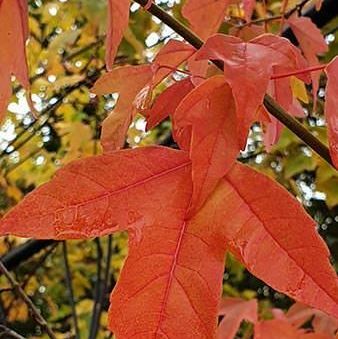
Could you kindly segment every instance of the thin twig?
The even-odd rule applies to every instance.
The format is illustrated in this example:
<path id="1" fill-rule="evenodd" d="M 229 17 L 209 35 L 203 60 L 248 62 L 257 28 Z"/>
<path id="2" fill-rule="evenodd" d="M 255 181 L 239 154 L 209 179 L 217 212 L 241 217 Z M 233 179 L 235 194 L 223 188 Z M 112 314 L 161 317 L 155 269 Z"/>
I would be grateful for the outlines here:
<path id="1" fill-rule="evenodd" d="M 38 147 L 35 149 L 26 156 L 24 158 L 20 159 L 20 161 L 16 163 L 7 169 L 5 169 L 4 177 L 6 178 L 10 173 L 27 161 L 31 159 L 42 150 L 42 147 Z"/>
<path id="2" fill-rule="evenodd" d="M 59 244 L 59 242 L 53 242 L 51 246 L 46 248 L 45 253 L 42 254 L 38 259 L 36 263 L 34 263 L 33 267 L 30 271 L 30 272 L 25 275 L 22 282 L 21 287 L 22 289 L 26 289 L 25 288 L 38 269 L 42 266 L 44 262 Z M 13 292 L 13 287 L 10 288 L 0 289 L 0 293 L 7 292 Z M 10 309 L 15 301 L 15 299 L 12 299 L 8 306 L 5 308 L 8 310 Z M 2 260 L 3 263 L 8 262 L 6 259 L 6 255 Z M 12 268 L 11 264 L 10 264 L 7 269 L 12 269 Z"/>
<path id="3" fill-rule="evenodd" d="M 295 6 L 284 14 L 276 15 L 257 19 L 235 25 L 236 28 L 243 28 L 247 26 L 249 26 L 253 24 L 266 23 L 272 21 L 278 20 L 287 19 L 293 14 L 298 11 L 298 12 L 301 11 L 306 4 L 310 0 L 303 0 L 303 1 Z"/>
<path id="4" fill-rule="evenodd" d="M 63 260 L 64 258 L 65 272 L 66 282 L 69 295 L 71 308 L 72 312 L 73 322 L 74 320 L 75 337 L 76 339 L 80 339 L 80 333 L 78 324 L 78 320 L 76 310 L 75 300 L 73 287 L 72 282 L 72 278 L 68 257 L 68 252 L 66 240 L 62 242 Z"/>
<path id="5" fill-rule="evenodd" d="M 245 23 L 236 25 L 236 28 L 243 28 L 250 25 L 255 24 L 264 23 L 277 20 L 281 20 L 282 19 L 282 15 L 273 15 L 275 16 L 270 16 L 253 20 Z"/>
<path id="6" fill-rule="evenodd" d="M 96 327 L 97 316 L 100 310 L 100 295 L 101 293 L 103 280 L 102 279 L 102 263 L 103 253 L 101 243 L 99 238 L 95 238 L 94 240 L 97 248 L 97 256 L 96 260 L 97 264 L 97 278 L 95 286 L 94 297 L 94 303 L 93 310 L 92 314 L 93 314 L 91 322 L 90 330 L 89 339 L 95 339 L 96 335 L 95 331 Z"/>
<path id="7" fill-rule="evenodd" d="M 311 0 L 303 0 L 302 2 L 298 4 L 293 8 L 286 13 L 285 12 L 284 18 L 288 19 L 290 16 L 296 12 L 300 12 L 299 13 L 303 10 L 304 6 Z"/>
<path id="8" fill-rule="evenodd" d="M 270 95 L 266 94 L 264 98 L 264 104 L 270 114 L 274 116 L 295 134 L 306 144 L 309 146 L 325 160 L 333 166 L 333 164 L 329 150 L 325 144 L 324 144 L 307 130 L 303 125 L 285 111 Z M 204 43 L 199 37 L 183 24 L 177 20 L 154 3 L 152 3 L 148 10 L 151 13 L 172 29 L 194 47 L 198 49 L 202 47 Z M 133 0 L 143 6 L 147 5 L 147 0 Z M 223 70 L 223 65 L 217 61 L 216 66 Z"/>
<path id="9" fill-rule="evenodd" d="M 255 24 L 265 23 L 268 22 L 276 20 L 288 19 L 293 13 L 301 11 L 306 4 L 310 0 L 305 0 L 300 3 L 285 13 L 266 17 L 267 18 L 261 18 L 249 21 L 244 23 L 240 23 L 236 25 L 237 28 L 241 28 Z"/>
<path id="10" fill-rule="evenodd" d="M 57 246 L 59 242 L 55 242 L 49 249 L 48 247 L 35 264 L 34 262 L 34 266 L 32 270 L 24 276 L 23 281 L 21 285 L 22 289 L 26 289 L 25 288 L 38 269 L 41 267 L 44 262 Z M 11 308 L 15 301 L 15 299 L 12 299 L 8 306 L 5 308 L 8 310 Z M 13 288 L 9 288 L 11 289 L 7 289 L 7 291 L 13 291 Z M 6 288 L 0 291 L 1 292 L 6 292 Z"/>
<path id="11" fill-rule="evenodd" d="M 25 338 L 16 332 L 10 329 L 3 325 L 0 325 L 0 338 L 7 339 L 13 338 L 14 339 L 25 339 Z"/>
<path id="12" fill-rule="evenodd" d="M 15 280 L 7 269 L 3 264 L 1 260 L 0 263 L 0 270 L 5 276 L 8 280 L 12 286 L 14 290 L 22 299 L 25 302 L 29 309 L 33 317 L 36 321 L 47 334 L 51 339 L 56 339 L 56 336 L 48 325 L 46 321 L 35 306 L 34 304 L 22 288 L 19 283 Z"/>
<path id="13" fill-rule="evenodd" d="M 105 36 L 99 36 L 97 40 L 82 48 L 76 51 L 75 52 L 64 57 L 62 61 L 64 62 L 69 61 L 75 58 L 93 48 L 99 46 L 103 43 Z"/>
<path id="14" fill-rule="evenodd" d="M 31 240 L 27 241 L 24 243 L 12 249 L 0 259 L 9 271 L 13 270 L 19 266 L 19 265 L 32 257 L 39 252 L 57 244 L 58 242 L 54 240 Z"/>
<path id="15" fill-rule="evenodd" d="M 55 242 L 51 247 L 47 248 L 43 254 L 38 259 L 36 263 L 34 263 L 34 266 L 32 270 L 24 276 L 23 280 L 22 285 L 21 285 L 23 289 L 25 288 L 30 280 L 34 275 L 39 268 L 41 268 L 44 262 L 54 250 L 57 247 L 58 243 L 59 242 Z"/>
<path id="16" fill-rule="evenodd" d="M 98 77 L 100 73 L 105 67 L 102 67 L 99 69 L 90 76 L 85 79 L 80 81 L 72 86 L 67 87 L 57 100 L 57 101 L 49 106 L 40 113 L 39 119 L 35 119 L 20 132 L 13 141 L 10 142 L 7 147 L 4 151 L 0 153 L 0 158 L 8 155 L 19 149 L 31 139 L 36 135 L 32 133 L 23 140 L 15 148 L 14 146 L 12 150 L 8 151 L 8 148 L 12 147 L 29 129 L 34 128 L 36 132 L 44 126 L 45 126 L 52 114 L 63 102 L 65 97 L 66 97 L 76 90 L 83 86 L 89 86 L 93 84 Z M 40 125 L 37 127 L 34 126 L 40 122 Z M 42 122 L 39 121 L 44 118 Z"/>

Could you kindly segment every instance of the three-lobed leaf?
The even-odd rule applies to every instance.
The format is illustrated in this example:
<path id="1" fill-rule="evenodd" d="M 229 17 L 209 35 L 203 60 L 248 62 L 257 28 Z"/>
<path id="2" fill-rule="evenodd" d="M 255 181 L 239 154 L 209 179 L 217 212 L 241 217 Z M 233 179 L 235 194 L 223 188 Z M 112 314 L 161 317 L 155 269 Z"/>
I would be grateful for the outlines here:
<path id="1" fill-rule="evenodd" d="M 109 155 L 98 156 L 75 162 L 61 170 L 53 180 L 25 198 L 22 204 L 1 221 L 0 232 L 3 236 L 8 231 L 20 236 L 50 237 L 58 239 L 94 237 L 124 229 L 129 229 L 129 255 L 116 287 L 111 297 L 112 304 L 109 311 L 109 323 L 111 328 L 118 337 L 139 337 L 184 336 L 188 338 L 209 338 L 216 329 L 216 316 L 222 281 L 225 243 L 218 239 L 215 230 L 219 224 L 207 225 L 211 220 L 207 209 L 191 220 L 185 219 L 191 197 L 190 162 L 184 152 L 161 148 L 143 148 L 134 150 L 116 152 Z"/>
<path id="2" fill-rule="evenodd" d="M 287 69 L 294 69 L 301 68 L 304 64 L 303 60 L 298 50 L 286 39 L 275 36 L 271 34 L 265 34 L 249 41 L 245 42 L 238 38 L 226 35 L 216 34 L 208 39 L 196 55 L 197 60 L 205 59 L 218 60 L 224 62 L 224 73 L 226 81 L 230 84 L 236 101 L 237 117 L 238 121 L 237 130 L 240 145 L 242 149 L 246 142 L 249 128 L 258 118 L 258 110 L 263 101 L 274 66 L 283 66 Z"/>

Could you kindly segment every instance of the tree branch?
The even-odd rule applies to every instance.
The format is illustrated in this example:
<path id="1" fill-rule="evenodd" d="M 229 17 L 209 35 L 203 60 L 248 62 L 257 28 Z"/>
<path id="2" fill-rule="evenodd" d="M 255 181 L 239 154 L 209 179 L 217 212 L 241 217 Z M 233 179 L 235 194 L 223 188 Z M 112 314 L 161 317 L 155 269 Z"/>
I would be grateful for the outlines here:
<path id="1" fill-rule="evenodd" d="M 25 339 L 24 337 L 12 330 L 3 325 L 0 325 L 0 338 L 7 339 L 11 338 L 16 339 Z"/>
<path id="2" fill-rule="evenodd" d="M 328 147 L 313 135 L 300 123 L 293 117 L 286 112 L 270 95 L 266 94 L 264 98 L 264 104 L 268 111 L 272 115 L 287 127 L 326 161 L 333 166 L 333 164 Z M 167 25 L 194 47 L 197 49 L 201 48 L 204 43 L 199 37 L 183 24 L 177 20 L 154 3 L 153 2 L 147 10 Z M 148 4 L 148 0 L 133 0 L 142 6 L 146 6 Z M 221 69 L 224 67 L 218 63 L 214 63 Z"/>
<path id="3" fill-rule="evenodd" d="M 8 253 L 1 258 L 1 260 L 6 267 L 9 271 L 13 270 L 23 262 L 30 258 L 44 249 L 56 243 L 56 241 L 52 240 L 29 240 L 21 245 L 13 249 Z"/>
<path id="4" fill-rule="evenodd" d="M 48 335 L 50 339 L 56 339 L 56 336 L 48 325 L 46 321 L 42 316 L 39 311 L 31 300 L 22 288 L 19 283 L 15 280 L 7 269 L 1 261 L 0 262 L 0 270 L 6 277 L 16 292 L 22 299 L 26 304 L 30 310 L 33 317 L 37 322 L 44 330 Z"/>
<path id="5" fill-rule="evenodd" d="M 74 296 L 74 292 L 72 282 L 72 278 L 68 257 L 68 253 L 67 242 L 63 240 L 62 244 L 63 258 L 64 258 L 65 272 L 66 282 L 68 290 L 70 301 L 73 319 L 74 325 L 75 335 L 75 339 L 80 339 L 80 333 L 78 324 L 78 320 L 76 310 L 75 300 Z"/>

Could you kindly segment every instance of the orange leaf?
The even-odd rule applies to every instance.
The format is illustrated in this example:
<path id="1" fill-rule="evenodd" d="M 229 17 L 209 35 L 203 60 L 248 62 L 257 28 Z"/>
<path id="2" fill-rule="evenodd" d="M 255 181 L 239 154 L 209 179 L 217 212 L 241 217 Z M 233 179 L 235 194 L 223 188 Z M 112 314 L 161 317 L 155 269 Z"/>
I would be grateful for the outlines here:
<path id="1" fill-rule="evenodd" d="M 258 109 L 262 102 L 267 89 L 270 77 L 273 71 L 273 66 L 284 66 L 288 68 L 297 69 L 303 62 L 301 56 L 295 47 L 285 39 L 269 34 L 265 34 L 254 39 L 248 42 L 244 42 L 240 39 L 232 36 L 217 34 L 209 38 L 196 55 L 197 60 L 205 59 L 220 60 L 224 62 L 224 72 L 226 81 L 230 84 L 235 98 L 236 104 L 238 122 L 237 131 L 241 148 L 245 146 L 249 128 L 253 122 L 257 120 L 257 115 Z"/>
<path id="2" fill-rule="evenodd" d="M 208 60 L 203 60 L 197 61 L 193 58 L 196 57 L 193 55 L 192 57 L 188 59 L 187 63 L 188 69 L 191 74 L 191 79 L 192 83 L 196 86 L 203 82 L 203 80 L 207 78 L 208 69 L 210 65 L 209 64 Z"/>
<path id="3" fill-rule="evenodd" d="M 26 61 L 25 45 L 28 35 L 28 26 L 27 1 L 23 0 L 0 0 L 0 21 L 1 25 L 0 34 L 0 44 L 1 48 L 0 53 L 0 123 L 3 119 L 7 109 L 7 105 L 12 93 L 11 90 L 11 74 L 15 75 L 24 88 L 29 89 L 28 69 Z"/>
<path id="4" fill-rule="evenodd" d="M 240 256 L 250 270 L 279 290 L 337 316 L 337 279 L 329 265 L 327 249 L 314 230 L 313 223 L 290 195 L 268 178 L 243 165 L 236 164 L 220 183 L 215 192 L 192 218 L 187 217 L 191 200 L 192 191 L 190 162 L 185 152 L 158 147 L 150 147 L 121 151 L 76 161 L 59 170 L 53 180 L 37 189 L 29 195 L 0 221 L 0 235 L 12 234 L 26 237 L 63 239 L 91 238 L 123 230 L 129 230 L 129 254 L 117 285 L 111 297 L 109 320 L 110 327 L 117 337 L 155 337 L 166 336 L 172 338 L 211 338 L 215 336 L 217 311 L 222 283 L 225 249 L 229 246 Z M 293 220 L 297 220 L 296 228 L 291 227 Z M 257 187 L 264 187 L 262 191 L 257 192 Z"/>
<path id="5" fill-rule="evenodd" d="M 127 29 L 129 21 L 129 14 L 130 0 L 108 0 L 108 19 L 107 23 L 106 44 L 106 56 L 105 58 L 106 66 L 109 71 L 112 70 L 111 66 L 114 61 L 119 45 L 123 37 L 123 32 Z"/>
<path id="6" fill-rule="evenodd" d="M 221 303 L 219 314 L 224 316 L 218 327 L 217 334 L 217 339 L 231 339 L 235 338 L 236 333 L 238 330 L 242 321 L 246 320 L 256 324 L 258 318 L 257 311 L 258 306 L 257 304 L 257 300 L 251 300 L 247 301 L 239 298 L 224 298 Z"/>
<path id="7" fill-rule="evenodd" d="M 216 317 L 221 289 L 224 263 L 225 243 L 217 234 L 219 223 L 213 224 L 208 208 L 200 211 L 199 215 L 190 220 L 185 220 L 191 197 L 190 162 L 185 152 L 156 147 L 119 151 L 106 155 L 93 157 L 74 162 L 58 172 L 55 178 L 26 197 L 22 203 L 0 221 L 0 235 L 9 233 L 27 237 L 64 239 L 69 238 L 90 238 L 125 229 L 129 229 L 129 255 L 111 298 L 111 306 L 109 312 L 109 325 L 117 337 L 159 337 L 165 335 L 172 338 L 213 338 L 216 328 Z"/>
<path id="8" fill-rule="evenodd" d="M 315 309 L 309 307 L 301 303 L 295 303 L 290 307 L 285 316 L 285 320 L 287 320 L 294 326 L 298 328 L 302 327 L 305 323 L 311 319 L 316 313 L 320 314 L 324 314 L 322 312 Z"/>
<path id="9" fill-rule="evenodd" d="M 236 129 L 237 123 L 236 118 L 235 105 L 230 87 L 226 84 L 223 76 L 215 76 L 206 80 L 187 95 L 182 101 L 178 107 L 174 115 L 174 123 L 177 129 L 182 130 L 191 126 L 192 132 L 190 151 L 190 157 L 192 161 L 192 177 L 194 185 L 192 203 L 193 210 L 198 209 L 205 201 L 209 195 L 215 188 L 219 181 L 232 166 L 240 150 L 237 140 Z"/>
<path id="10" fill-rule="evenodd" d="M 225 11 L 231 1 L 232 0 L 187 0 L 184 5 L 182 9 L 182 13 L 185 18 L 190 22 L 192 30 L 203 39 L 207 38 L 211 35 L 217 32 L 220 26 L 224 19 L 225 15 Z"/>
<path id="11" fill-rule="evenodd" d="M 247 22 L 249 22 L 251 18 L 252 14 L 256 4 L 256 0 L 243 0 L 243 6 L 245 14 L 245 18 Z"/>
<path id="12" fill-rule="evenodd" d="M 150 109 L 142 113 L 147 119 L 147 129 L 149 130 L 153 128 L 162 121 L 174 113 L 177 107 L 182 100 L 194 87 L 189 78 L 185 79 L 175 83 L 169 87 L 158 96 L 153 105 Z"/>
<path id="13" fill-rule="evenodd" d="M 181 184 L 189 194 L 189 171 L 190 163 L 184 152 L 158 147 L 125 151 L 117 151 L 110 154 L 86 158 L 78 161 L 74 161 L 57 172 L 56 176 L 48 183 L 43 185 L 27 196 L 20 205 L 12 210 L 0 221 L 0 235 L 12 234 L 23 237 L 32 237 L 40 239 L 50 238 L 57 239 L 91 238 L 100 236 L 120 230 L 132 229 L 136 232 L 141 232 L 144 225 L 153 222 L 158 209 L 154 209 L 154 202 L 160 206 L 164 206 L 169 203 L 171 199 L 180 201 L 184 207 L 184 201 L 175 196 L 174 190 L 183 191 L 176 186 Z M 188 183 L 185 185 L 183 179 Z M 164 209 L 161 214 L 165 214 Z"/>
<path id="14" fill-rule="evenodd" d="M 91 90 L 98 95 L 102 95 L 116 92 L 119 93 L 119 99 L 114 109 L 103 122 L 101 139 L 101 143 L 105 152 L 113 151 L 122 147 L 125 141 L 125 136 L 132 121 L 138 109 L 142 111 L 147 108 L 148 101 L 153 88 L 167 76 L 173 72 L 177 67 L 194 53 L 195 49 L 188 45 L 180 41 L 174 40 L 170 40 L 160 51 L 151 65 L 124 66 L 116 68 L 100 77 Z"/>
<path id="15" fill-rule="evenodd" d="M 110 327 L 118 338 L 178 338 L 205 339 L 214 338 L 215 334 L 218 305 L 221 292 L 224 263 L 225 244 L 222 238 L 217 235 L 221 225 L 216 220 L 216 216 L 210 214 L 209 205 L 202 209 L 192 220 L 185 220 L 185 214 L 188 210 L 187 198 L 182 204 L 182 194 L 187 194 L 187 184 L 182 180 L 190 180 L 182 178 L 181 184 L 175 187 L 169 184 L 173 191 L 178 190 L 174 196 L 167 195 L 168 201 L 163 208 L 155 207 L 161 220 L 155 225 L 148 227 L 148 231 L 139 243 L 130 247 L 129 254 L 119 279 L 119 283 L 112 294 L 109 315 Z"/>
<path id="16" fill-rule="evenodd" d="M 229 29 L 229 35 L 232 35 L 237 37 L 243 40 L 244 41 L 248 41 L 256 37 L 265 33 L 264 28 L 264 27 L 265 26 L 252 24 L 248 26 L 240 27 L 234 26 Z"/>
<path id="17" fill-rule="evenodd" d="M 316 232 L 314 221 L 305 213 L 301 206 L 287 191 L 267 177 L 245 166 L 236 165 L 226 176 L 222 185 L 223 195 L 227 197 L 222 216 L 227 223 L 226 234 L 229 249 L 244 263 L 248 270 L 274 288 L 301 302 L 319 309 L 333 316 L 338 317 L 338 283 L 336 275 L 329 263 L 329 252 L 324 242 Z M 238 216 L 235 220 L 232 215 Z"/>
<path id="18" fill-rule="evenodd" d="M 98 95 L 102 95 L 116 92 L 119 93 L 119 98 L 114 109 L 103 122 L 101 140 L 101 142 L 105 152 L 113 151 L 113 150 L 121 148 L 124 144 L 126 134 L 130 124 L 135 116 L 136 111 L 134 101 L 136 96 L 151 80 L 153 75 L 150 65 L 142 65 L 138 66 L 126 66 L 118 67 L 100 77 L 91 90 Z"/>
<path id="19" fill-rule="evenodd" d="M 289 78 L 282 78 L 280 79 L 275 79 L 270 81 L 268 89 L 268 93 L 288 112 L 293 115 L 299 117 L 304 117 L 304 112 L 302 107 L 300 104 L 293 96 L 290 80 Z M 283 124 L 274 117 L 270 115 L 271 122 L 267 124 L 266 133 L 265 131 L 264 139 L 265 145 L 268 151 L 270 150 L 271 146 L 275 144 L 278 140 L 281 134 L 283 128 Z M 285 72 L 285 68 L 281 68 L 277 66 L 274 66 L 275 73 L 280 73 Z"/>
<path id="20" fill-rule="evenodd" d="M 301 332 L 299 331 L 288 322 L 284 320 L 275 319 L 273 320 L 269 320 L 260 322 L 255 325 L 255 334 L 254 338 L 257 339 L 301 339 L 302 337 Z"/>
<path id="21" fill-rule="evenodd" d="M 309 18 L 303 17 L 298 17 L 294 16 L 287 20 L 287 22 L 290 26 L 297 39 L 306 59 L 310 66 L 317 65 L 318 61 L 317 55 L 322 54 L 328 51 L 328 47 L 323 36 L 320 31 L 313 22 Z M 320 71 L 311 72 L 312 85 L 313 89 L 314 105 L 315 107 L 317 96 L 319 79 Z"/>
<path id="22" fill-rule="evenodd" d="M 293 95 L 289 76 L 285 78 L 275 79 L 270 81 L 268 89 L 269 94 L 273 96 L 276 101 L 288 112 L 293 115 L 299 117 L 304 117 L 304 112 L 302 107 L 297 100 L 293 98 Z M 295 71 L 299 69 L 305 69 L 307 66 L 307 61 L 302 56 L 299 50 L 290 45 L 288 41 L 284 39 L 280 39 L 273 44 L 273 48 L 281 53 L 285 53 L 293 62 L 287 63 L 282 66 L 272 66 L 273 74 L 280 74 Z M 280 136 L 283 126 L 276 118 L 271 116 L 271 123 L 267 125 L 267 130 L 264 139 L 268 152 L 272 145 L 276 143 Z M 297 76 L 303 81 L 309 83 L 310 81 L 310 75 L 306 73 Z M 261 38 L 257 38 L 258 42 Z M 266 40 L 263 44 L 266 45 Z M 269 40 L 267 43 L 269 45 Z"/>
<path id="23" fill-rule="evenodd" d="M 321 311 L 307 306 L 300 303 L 294 303 L 288 311 L 286 315 L 288 321 L 298 328 L 304 325 L 305 323 L 313 318 L 312 322 L 312 326 L 315 331 L 313 332 L 326 334 L 334 338 L 334 335 L 338 329 L 338 320 L 334 318 L 327 315 Z"/>
<path id="24" fill-rule="evenodd" d="M 255 334 L 254 338 L 257 339 L 333 339 L 333 337 L 322 333 L 307 333 L 303 330 L 298 329 L 294 327 L 288 322 L 284 320 L 278 319 L 270 320 L 260 322 L 256 324 L 255 329 Z"/>
<path id="25" fill-rule="evenodd" d="M 192 56 L 196 51 L 192 46 L 181 41 L 173 39 L 170 39 L 168 43 L 163 46 L 154 59 L 152 67 L 155 74 L 154 79 L 154 83 L 155 85 L 159 83 L 166 77 L 170 74 L 181 64 Z"/>
<path id="26" fill-rule="evenodd" d="M 325 114 L 327 122 L 328 128 L 328 133 L 330 148 L 330 153 L 335 167 L 338 169 L 338 112 L 338 99 L 337 95 L 338 91 L 338 57 L 335 57 L 326 68 L 325 71 L 327 75 L 327 80 L 325 110 Z"/>

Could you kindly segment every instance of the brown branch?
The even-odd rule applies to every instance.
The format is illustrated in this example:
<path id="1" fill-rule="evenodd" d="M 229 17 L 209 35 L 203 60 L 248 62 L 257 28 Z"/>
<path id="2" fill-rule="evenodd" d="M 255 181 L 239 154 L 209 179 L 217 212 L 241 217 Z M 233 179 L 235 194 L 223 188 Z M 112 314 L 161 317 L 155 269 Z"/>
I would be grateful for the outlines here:
<path id="1" fill-rule="evenodd" d="M 325 144 L 324 144 L 307 130 L 303 125 L 285 111 L 270 95 L 266 94 L 264 98 L 264 105 L 270 113 L 287 127 L 305 143 L 309 146 L 325 160 L 333 166 L 332 160 L 330 156 L 329 150 Z M 172 29 L 194 47 L 197 49 L 201 48 L 204 43 L 199 37 L 183 24 L 177 20 L 154 3 L 152 3 L 148 10 L 151 13 Z M 143 6 L 147 5 L 148 0 L 133 0 Z M 221 69 L 224 67 L 217 61 L 216 66 Z"/>
<path id="2" fill-rule="evenodd" d="M 304 6 L 311 0 L 304 0 L 298 4 L 293 8 L 284 14 L 284 18 L 288 19 L 290 16 L 296 12 L 300 12 L 299 13 L 303 10 Z"/>
<path id="3" fill-rule="evenodd" d="M 36 321 L 47 334 L 51 339 L 56 339 L 56 336 L 48 325 L 46 321 L 42 316 L 39 311 L 20 285 L 12 276 L 5 266 L 3 264 L 1 260 L 0 262 L 0 270 L 5 276 L 8 280 L 12 286 L 14 291 L 18 294 L 26 304 L 28 307 L 33 317 Z"/>
<path id="4" fill-rule="evenodd" d="M 16 332 L 3 325 L 0 325 L 0 338 L 7 339 L 13 338 L 14 339 L 25 339 L 25 338 Z"/>

